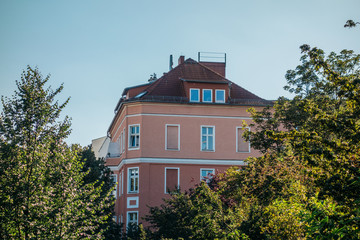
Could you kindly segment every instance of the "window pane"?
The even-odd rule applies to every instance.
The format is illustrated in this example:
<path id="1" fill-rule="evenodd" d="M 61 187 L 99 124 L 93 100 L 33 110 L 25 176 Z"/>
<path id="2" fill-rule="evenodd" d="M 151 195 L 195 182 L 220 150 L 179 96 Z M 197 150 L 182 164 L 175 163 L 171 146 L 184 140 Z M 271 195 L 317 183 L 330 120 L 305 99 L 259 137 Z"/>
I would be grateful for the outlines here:
<path id="1" fill-rule="evenodd" d="M 201 136 L 201 149 L 204 150 L 209 150 L 213 151 L 214 149 L 214 128 L 212 127 L 202 127 Z"/>
<path id="2" fill-rule="evenodd" d="M 198 102 L 199 100 L 199 89 L 190 89 L 190 101 L 194 101 Z"/>
<path id="3" fill-rule="evenodd" d="M 130 134 L 129 139 L 129 148 L 138 147 L 139 147 L 140 129 L 138 125 L 134 126 L 130 126 L 130 131 L 129 129 Z"/>
<path id="4" fill-rule="evenodd" d="M 130 180 L 130 191 L 134 191 L 135 187 L 134 189 L 134 180 L 132 177 Z"/>
<path id="5" fill-rule="evenodd" d="M 178 187 L 178 169 L 166 169 L 166 177 L 165 190 L 168 194 L 168 192 L 176 190 Z"/>
<path id="6" fill-rule="evenodd" d="M 212 90 L 203 90 L 203 101 L 206 102 L 212 102 Z"/>
<path id="7" fill-rule="evenodd" d="M 207 144 L 206 140 L 206 136 L 203 136 L 202 139 L 202 149 L 205 150 L 206 150 L 206 144 Z"/>
<path id="8" fill-rule="evenodd" d="M 138 168 L 133 168 L 135 169 L 129 169 L 128 184 L 129 182 L 129 192 L 138 192 L 139 188 L 139 177 Z"/>
<path id="9" fill-rule="evenodd" d="M 138 213 L 136 212 L 129 212 L 128 215 L 128 224 L 137 224 L 138 222 Z"/>
<path id="10" fill-rule="evenodd" d="M 248 131 L 248 129 L 246 128 L 238 128 L 237 131 L 237 140 L 238 142 L 237 147 L 237 151 L 240 152 L 250 152 L 250 146 L 249 142 L 244 139 L 242 135 L 243 135 L 244 131 Z"/>
<path id="11" fill-rule="evenodd" d="M 216 102 L 225 102 L 225 91 L 223 90 L 216 90 Z"/>
<path id="12" fill-rule="evenodd" d="M 178 150 L 179 146 L 178 141 L 179 140 L 178 129 L 179 129 L 178 126 L 167 126 L 167 141 L 166 145 L 167 149 L 174 150 Z"/>
<path id="13" fill-rule="evenodd" d="M 139 146 L 139 136 L 136 136 L 135 139 L 135 145 L 136 147 Z"/>
<path id="14" fill-rule="evenodd" d="M 202 170 L 202 175 L 201 173 L 202 177 L 207 177 L 213 174 L 213 170 Z"/>
<path id="15" fill-rule="evenodd" d="M 214 169 L 201 169 L 201 175 L 200 180 L 204 180 L 208 183 L 213 176 L 214 172 Z"/>
<path id="16" fill-rule="evenodd" d="M 208 148 L 206 149 L 210 150 L 213 150 L 213 138 L 214 137 L 210 136 L 208 138 Z"/>
<path id="17" fill-rule="evenodd" d="M 117 175 L 116 174 L 112 174 L 111 176 L 111 180 L 112 180 L 115 186 L 115 188 L 112 192 L 112 195 L 114 195 L 116 199 L 117 195 Z"/>
<path id="18" fill-rule="evenodd" d="M 135 136 L 131 136 L 131 141 L 130 139 L 131 145 L 132 147 L 136 146 L 135 140 Z"/>
<path id="19" fill-rule="evenodd" d="M 208 170 L 202 170 L 202 175 L 201 173 L 202 177 L 206 177 L 208 174 Z"/>
<path id="20" fill-rule="evenodd" d="M 207 128 L 206 127 L 202 127 L 202 134 L 206 134 L 207 132 Z"/>

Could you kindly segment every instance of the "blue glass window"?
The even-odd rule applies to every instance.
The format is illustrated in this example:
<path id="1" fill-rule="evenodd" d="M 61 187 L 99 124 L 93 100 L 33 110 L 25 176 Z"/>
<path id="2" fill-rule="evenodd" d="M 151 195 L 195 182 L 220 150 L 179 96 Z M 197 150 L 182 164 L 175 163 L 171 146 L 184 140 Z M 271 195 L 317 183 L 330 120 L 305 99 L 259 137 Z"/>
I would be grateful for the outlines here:
<path id="1" fill-rule="evenodd" d="M 203 102 L 212 102 L 212 90 L 210 89 L 203 89 Z"/>
<path id="2" fill-rule="evenodd" d="M 225 90 L 215 90 L 215 102 L 222 103 L 226 102 L 225 101 Z"/>
<path id="3" fill-rule="evenodd" d="M 201 134 L 201 150 L 204 151 L 214 151 L 214 127 L 202 127 Z"/>
<path id="4" fill-rule="evenodd" d="M 140 133 L 140 126 L 138 125 L 133 125 L 129 127 L 129 148 L 137 148 L 139 147 Z"/>
<path id="5" fill-rule="evenodd" d="M 200 100 L 199 93 L 200 93 L 199 89 L 190 89 L 190 102 L 199 102 Z"/>

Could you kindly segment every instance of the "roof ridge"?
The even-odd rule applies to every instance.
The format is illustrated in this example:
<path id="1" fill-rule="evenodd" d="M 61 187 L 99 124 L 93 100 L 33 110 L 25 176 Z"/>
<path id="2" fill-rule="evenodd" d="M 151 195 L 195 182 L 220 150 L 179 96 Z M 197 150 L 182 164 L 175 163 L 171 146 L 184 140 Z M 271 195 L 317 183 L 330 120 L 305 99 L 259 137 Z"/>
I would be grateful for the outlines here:
<path id="1" fill-rule="evenodd" d="M 187 59 L 183 62 L 184 63 L 179 64 L 175 67 L 170 70 L 171 71 L 166 72 L 158 79 L 152 83 L 145 89 L 144 90 L 144 91 L 148 91 L 146 95 L 149 94 L 154 91 L 155 87 L 161 83 L 159 82 L 162 82 L 165 78 L 167 75 L 172 74 L 170 73 L 176 70 L 181 66 L 185 64 L 185 62 L 189 60 L 190 59 L 196 62 L 196 61 L 190 58 L 189 58 Z M 150 89 L 152 86 L 152 88 L 149 92 L 149 87 Z"/>

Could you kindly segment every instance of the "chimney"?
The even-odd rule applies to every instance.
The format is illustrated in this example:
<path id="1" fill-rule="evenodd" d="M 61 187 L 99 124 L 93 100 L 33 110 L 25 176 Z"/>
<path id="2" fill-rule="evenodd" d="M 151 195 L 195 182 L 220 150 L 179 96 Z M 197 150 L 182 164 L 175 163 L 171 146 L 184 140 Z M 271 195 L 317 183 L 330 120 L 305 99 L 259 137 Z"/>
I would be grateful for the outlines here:
<path id="1" fill-rule="evenodd" d="M 178 60 L 178 65 L 182 64 L 183 63 L 184 63 L 185 56 L 180 56 Z"/>
<path id="2" fill-rule="evenodd" d="M 226 72 L 226 65 L 225 63 L 217 62 L 199 62 L 203 65 L 207 67 L 213 71 L 219 74 L 225 78 Z"/>
<path id="3" fill-rule="evenodd" d="M 198 55 L 198 62 L 224 77 L 226 77 L 226 53 L 205 52 L 204 52 L 199 52 Z M 215 62 L 214 60 L 215 58 Z"/>
<path id="4" fill-rule="evenodd" d="M 173 68 L 173 55 L 170 55 L 169 67 L 169 71 L 171 71 Z"/>

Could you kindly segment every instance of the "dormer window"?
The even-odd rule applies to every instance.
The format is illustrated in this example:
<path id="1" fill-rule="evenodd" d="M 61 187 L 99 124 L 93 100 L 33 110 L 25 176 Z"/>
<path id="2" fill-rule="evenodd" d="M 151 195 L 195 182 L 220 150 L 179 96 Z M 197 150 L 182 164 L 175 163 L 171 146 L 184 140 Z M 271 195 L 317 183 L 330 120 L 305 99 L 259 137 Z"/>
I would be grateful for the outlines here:
<path id="1" fill-rule="evenodd" d="M 216 91 L 215 89 L 215 102 L 218 103 L 225 103 L 225 90 L 221 90 L 217 89 Z"/>
<path id="2" fill-rule="evenodd" d="M 203 97 L 202 101 L 205 102 L 212 102 L 212 89 L 203 89 L 203 94 L 202 98 Z"/>
<path id="3" fill-rule="evenodd" d="M 190 91 L 190 102 L 199 102 L 200 100 L 200 90 L 198 89 L 191 88 Z"/>

